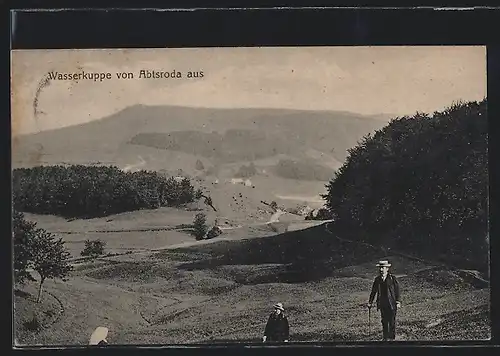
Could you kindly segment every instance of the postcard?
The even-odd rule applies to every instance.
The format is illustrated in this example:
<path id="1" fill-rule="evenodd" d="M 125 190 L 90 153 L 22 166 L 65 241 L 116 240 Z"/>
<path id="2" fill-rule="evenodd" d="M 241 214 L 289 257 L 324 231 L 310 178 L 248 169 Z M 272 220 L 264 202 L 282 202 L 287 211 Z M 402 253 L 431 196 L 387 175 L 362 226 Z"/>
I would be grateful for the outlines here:
<path id="1" fill-rule="evenodd" d="M 180 345 L 236 343 L 271 345 L 326 342 L 376 342 L 490 340 L 490 332 L 486 51 L 484 46 L 336 46 L 328 47 L 267 47 L 61 50 L 15 50 L 11 51 L 13 258 L 14 337 L 16 346 L 96 345 Z"/>

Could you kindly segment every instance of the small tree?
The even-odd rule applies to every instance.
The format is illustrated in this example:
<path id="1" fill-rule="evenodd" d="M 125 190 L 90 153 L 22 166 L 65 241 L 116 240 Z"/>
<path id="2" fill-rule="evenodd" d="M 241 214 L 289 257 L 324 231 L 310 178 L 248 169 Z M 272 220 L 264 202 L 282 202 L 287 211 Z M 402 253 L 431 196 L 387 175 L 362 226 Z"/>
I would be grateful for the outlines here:
<path id="1" fill-rule="evenodd" d="M 64 246 L 64 243 L 61 238 L 57 239 L 50 233 L 42 229 L 37 229 L 30 244 L 32 252 L 32 267 L 40 276 L 40 280 L 37 301 L 39 303 L 41 295 L 43 283 L 48 279 L 60 278 L 64 280 L 67 275 L 72 269 L 72 267 L 68 260 L 70 255 Z"/>
<path id="2" fill-rule="evenodd" d="M 104 249 L 107 243 L 99 239 L 95 240 L 86 240 L 85 242 L 85 246 L 84 250 L 80 253 L 82 257 L 83 256 L 97 257 L 98 256 L 104 254 Z"/>
<path id="3" fill-rule="evenodd" d="M 201 160 L 198 159 L 196 162 L 195 167 L 198 170 L 204 170 L 205 167 L 204 166 Z"/>
<path id="4" fill-rule="evenodd" d="M 32 239 L 35 231 L 36 224 L 25 220 L 23 213 L 15 211 L 13 213 L 13 238 L 14 256 L 13 261 L 14 279 L 16 283 L 24 284 L 28 281 L 33 281 L 35 280 L 28 271 L 32 256 L 31 248 L 29 243 Z"/>
<path id="5" fill-rule="evenodd" d="M 203 239 L 208 229 L 206 222 L 206 215 L 203 213 L 197 213 L 194 219 L 193 226 L 193 233 L 197 240 L 199 240 Z"/>

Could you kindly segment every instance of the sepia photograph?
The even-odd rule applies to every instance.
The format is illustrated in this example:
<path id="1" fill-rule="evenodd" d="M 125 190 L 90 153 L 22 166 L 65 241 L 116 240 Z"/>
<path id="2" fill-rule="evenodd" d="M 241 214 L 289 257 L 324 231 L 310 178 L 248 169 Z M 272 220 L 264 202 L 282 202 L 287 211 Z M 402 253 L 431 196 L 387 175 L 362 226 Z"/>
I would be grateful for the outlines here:
<path id="1" fill-rule="evenodd" d="M 333 46 L 329 47 L 261 47 L 11 50 L 12 244 L 12 284 L 14 346 L 206 345 L 228 343 L 275 345 L 326 342 L 338 343 L 476 340 L 490 340 L 490 260 L 488 202 L 488 147 L 486 46 Z"/>

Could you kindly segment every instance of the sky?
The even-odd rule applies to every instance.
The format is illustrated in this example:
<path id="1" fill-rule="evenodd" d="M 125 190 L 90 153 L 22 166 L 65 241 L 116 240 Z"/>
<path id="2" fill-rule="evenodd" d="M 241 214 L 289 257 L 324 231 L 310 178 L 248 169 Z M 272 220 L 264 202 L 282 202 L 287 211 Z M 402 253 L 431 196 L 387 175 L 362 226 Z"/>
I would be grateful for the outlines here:
<path id="1" fill-rule="evenodd" d="M 173 105 L 218 108 L 283 108 L 313 110 L 339 110 L 369 115 L 388 114 L 396 116 L 411 115 L 418 111 L 431 113 L 442 109 L 459 100 L 482 100 L 486 95 L 486 48 L 481 46 L 419 46 L 411 47 L 400 46 L 396 47 L 281 47 L 170 49 L 56 50 L 17 50 L 11 52 L 12 135 L 25 134 L 75 125 L 103 118 L 132 105 Z M 48 72 L 73 73 L 83 71 L 90 72 L 110 72 L 113 79 L 99 82 L 89 80 L 71 81 L 50 80 L 39 89 Z M 139 79 L 138 74 L 141 69 L 173 72 L 203 71 L 203 78 L 189 79 Z M 128 80 L 117 79 L 116 72 L 133 72 L 136 78 Z"/>

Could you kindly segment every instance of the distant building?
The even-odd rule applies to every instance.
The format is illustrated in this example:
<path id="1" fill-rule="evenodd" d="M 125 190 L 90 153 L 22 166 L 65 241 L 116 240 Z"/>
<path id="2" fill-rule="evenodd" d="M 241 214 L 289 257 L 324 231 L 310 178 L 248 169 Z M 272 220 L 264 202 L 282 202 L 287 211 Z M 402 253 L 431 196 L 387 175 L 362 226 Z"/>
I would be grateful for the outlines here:
<path id="1" fill-rule="evenodd" d="M 241 178 L 232 178 L 230 182 L 233 184 L 244 184 L 244 180 Z"/>
<path id="2" fill-rule="evenodd" d="M 229 181 L 233 184 L 240 184 L 244 185 L 248 187 L 251 187 L 252 185 L 252 183 L 250 179 L 237 178 L 233 178 Z"/>
<path id="3" fill-rule="evenodd" d="M 312 212 L 314 210 L 311 207 L 307 206 L 301 206 L 303 207 L 299 207 L 297 211 L 297 214 L 304 216 L 306 216 Z"/>

